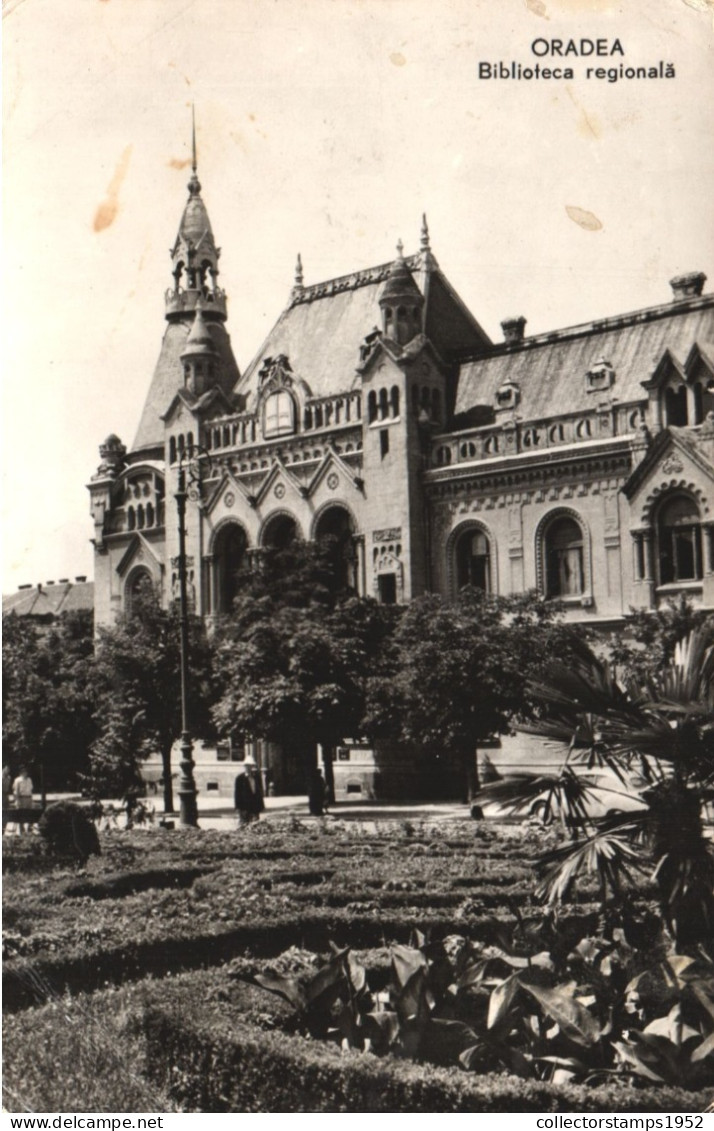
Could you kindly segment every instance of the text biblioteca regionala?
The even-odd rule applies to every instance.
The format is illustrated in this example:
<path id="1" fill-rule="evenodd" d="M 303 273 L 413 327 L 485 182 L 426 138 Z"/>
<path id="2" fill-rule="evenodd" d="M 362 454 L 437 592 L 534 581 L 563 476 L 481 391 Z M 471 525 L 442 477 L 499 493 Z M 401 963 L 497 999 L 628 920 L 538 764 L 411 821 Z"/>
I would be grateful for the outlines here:
<path id="1" fill-rule="evenodd" d="M 505 60 L 479 61 L 477 71 L 479 80 L 574 80 L 577 72 L 570 61 L 575 58 L 589 60 L 584 66 L 578 68 L 578 75 L 590 80 L 614 83 L 622 80 L 676 78 L 674 63 L 661 61 L 647 65 L 630 65 L 624 60 L 626 52 L 620 40 L 603 38 L 557 39 L 536 38 L 529 47 L 535 60 L 532 64 Z M 608 59 L 608 64 L 597 61 Z"/>

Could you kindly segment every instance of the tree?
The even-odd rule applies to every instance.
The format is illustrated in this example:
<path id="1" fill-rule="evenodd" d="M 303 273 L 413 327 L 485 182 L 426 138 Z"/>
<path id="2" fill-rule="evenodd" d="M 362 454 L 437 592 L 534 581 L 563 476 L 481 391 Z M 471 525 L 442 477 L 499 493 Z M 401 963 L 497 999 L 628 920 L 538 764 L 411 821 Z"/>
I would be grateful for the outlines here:
<path id="1" fill-rule="evenodd" d="M 533 594 L 503 599 L 466 586 L 452 602 L 431 594 L 417 599 L 407 607 L 394 633 L 393 679 L 371 681 L 368 716 L 372 734 L 389 734 L 435 758 L 445 751 L 457 756 L 463 768 L 465 794 L 471 799 L 478 786 L 476 750 L 481 743 L 507 731 L 514 714 L 527 712 L 526 677 L 550 654 L 555 654 L 564 639 L 562 627 L 556 619 L 557 609 Z"/>
<path id="2" fill-rule="evenodd" d="M 221 694 L 213 715 L 220 732 L 254 736 L 279 743 L 298 740 L 306 749 L 322 744 L 325 774 L 330 795 L 334 801 L 332 750 L 347 735 L 361 733 L 367 681 L 376 669 L 396 615 L 393 610 L 340 588 L 329 539 L 317 545 L 295 543 L 285 551 L 268 551 L 259 569 L 247 576 L 234 603 L 233 613 L 224 620 L 216 641 L 216 668 L 220 675 Z"/>
<path id="3" fill-rule="evenodd" d="M 91 670 L 93 655 L 93 618 L 90 612 L 83 610 L 66 613 L 48 627 L 39 627 L 28 619 L 11 615 L 3 622 L 3 737 L 5 757 L 16 765 L 27 763 L 41 790 L 44 802 L 46 789 L 74 787 L 88 766 L 89 750 L 94 734 Z"/>
<path id="4" fill-rule="evenodd" d="M 640 683 L 659 675 L 673 660 L 676 647 L 687 636 L 707 620 L 707 615 L 702 609 L 696 609 L 687 594 L 681 594 L 656 610 L 633 610 L 624 629 L 611 637 L 609 643 L 609 657 L 616 671 L 626 680 L 633 679 Z"/>
<path id="5" fill-rule="evenodd" d="M 552 662 L 543 678 L 531 684 L 530 691 L 542 717 L 525 729 L 561 746 L 565 755 L 560 773 L 547 778 L 526 774 L 484 787 L 482 795 L 485 801 L 496 801 L 515 812 L 538 812 L 548 821 L 558 818 L 582 825 L 584 838 L 542 858 L 545 877 L 540 891 L 553 902 L 563 899 L 582 872 L 593 871 L 599 876 L 603 900 L 608 892 L 620 901 L 632 869 L 654 868 L 662 916 L 680 949 L 714 940 L 714 852 L 703 825 L 706 806 L 714 800 L 714 617 L 710 617 L 677 646 L 672 661 L 649 679 L 617 682 L 609 665 L 574 637 L 569 663 Z M 596 779 L 582 771 L 609 769 L 621 783 L 623 794 L 640 805 L 595 816 Z"/>
<path id="6" fill-rule="evenodd" d="M 172 746 L 181 733 L 179 613 L 175 607 L 165 610 L 161 608 L 151 587 L 147 585 L 133 598 L 131 613 L 123 616 L 115 627 L 100 630 L 93 673 L 98 735 L 91 753 L 91 777 L 94 788 L 111 795 L 122 795 L 139 780 L 138 761 L 157 750 L 162 760 L 164 807 L 166 812 L 174 812 L 171 759 Z M 211 735 L 210 709 L 213 693 L 211 652 L 201 620 L 192 616 L 189 627 L 189 717 L 192 734 L 206 738 Z"/>

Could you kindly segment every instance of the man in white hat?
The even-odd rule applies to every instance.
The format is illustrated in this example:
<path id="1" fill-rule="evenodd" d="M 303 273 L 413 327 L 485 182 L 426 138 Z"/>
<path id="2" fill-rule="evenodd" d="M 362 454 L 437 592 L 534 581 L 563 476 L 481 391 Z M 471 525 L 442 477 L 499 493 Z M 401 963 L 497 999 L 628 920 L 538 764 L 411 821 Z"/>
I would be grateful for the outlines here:
<path id="1" fill-rule="evenodd" d="M 255 761 L 251 756 L 245 759 L 243 771 L 235 778 L 234 797 L 235 808 L 237 812 L 239 825 L 243 826 L 259 819 L 261 813 L 265 809 L 262 784 Z"/>

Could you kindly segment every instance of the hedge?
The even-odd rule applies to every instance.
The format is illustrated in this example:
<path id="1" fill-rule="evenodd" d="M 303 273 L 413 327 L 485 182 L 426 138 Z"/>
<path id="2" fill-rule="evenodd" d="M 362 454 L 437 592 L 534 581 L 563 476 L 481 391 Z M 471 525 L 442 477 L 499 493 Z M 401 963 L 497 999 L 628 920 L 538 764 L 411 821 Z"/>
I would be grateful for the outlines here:
<path id="1" fill-rule="evenodd" d="M 359 949 L 380 946 L 387 939 L 406 944 L 414 927 L 429 928 L 435 939 L 457 933 L 489 943 L 498 941 L 499 928 L 505 920 L 491 917 L 466 916 L 458 920 L 444 915 L 417 913 L 407 918 L 398 912 L 365 914 L 337 908 L 288 915 L 257 917 L 250 922 L 221 931 L 199 934 L 164 934 L 148 939 L 131 938 L 115 946 L 90 945 L 81 953 L 8 959 L 3 965 L 3 1011 L 13 1012 L 44 1001 L 42 986 L 51 986 L 53 993 L 89 991 L 104 986 L 219 964 L 241 954 L 252 953 L 268 958 L 296 945 L 318 952 L 327 952 L 331 942 Z M 593 914 L 563 916 L 558 924 L 558 937 L 565 942 L 572 935 L 572 945 L 581 937 L 595 929 L 598 915 Z M 538 917 L 524 916 L 525 925 L 538 922 Z"/>
<path id="2" fill-rule="evenodd" d="M 505 1074 L 474 1075 L 459 1069 L 444 1069 L 390 1058 L 378 1059 L 368 1053 L 342 1052 L 335 1046 L 276 1031 L 265 1031 L 251 1023 L 221 1023 L 213 1012 L 208 1019 L 197 1018 L 195 1004 L 188 1019 L 178 996 L 168 1007 L 149 1007 L 144 1021 L 150 1072 L 156 1080 L 172 1079 L 172 1097 L 193 1112 L 394 1112 L 444 1113 L 453 1112 L 664 1112 L 701 1112 L 713 1098 L 714 1092 L 691 1092 L 669 1087 L 637 1089 L 619 1082 L 593 1088 L 524 1080 Z"/>

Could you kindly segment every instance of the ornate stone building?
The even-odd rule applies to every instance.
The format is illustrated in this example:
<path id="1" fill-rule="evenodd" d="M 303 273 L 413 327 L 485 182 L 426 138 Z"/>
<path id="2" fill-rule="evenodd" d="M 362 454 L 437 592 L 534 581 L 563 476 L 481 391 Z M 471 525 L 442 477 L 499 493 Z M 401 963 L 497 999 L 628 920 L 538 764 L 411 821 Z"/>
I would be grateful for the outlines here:
<path id="1" fill-rule="evenodd" d="M 111 435 L 100 449 L 102 463 L 89 485 L 95 533 L 95 616 L 102 625 L 130 604 L 139 580 L 149 576 L 167 603 L 177 594 L 178 539 L 174 496 L 180 460 L 188 464 L 190 481 L 187 523 L 189 591 L 197 611 L 207 619 L 231 608 L 239 565 L 259 547 L 332 534 L 343 540 L 345 573 L 360 593 L 399 603 L 431 589 L 449 595 L 468 582 L 505 595 L 534 587 L 546 598 L 562 599 L 572 620 L 614 625 L 634 606 L 651 609 L 683 590 L 697 603 L 714 608 L 714 295 L 704 295 L 701 272 L 672 279 L 672 297 L 660 306 L 529 337 L 522 317 L 503 321 L 503 341 L 493 344 L 445 277 L 431 249 L 425 220 L 418 252 L 329 281 L 306 286 L 300 259 L 287 305 L 245 371 L 240 374 L 226 328 L 226 296 L 219 284 L 219 256 L 194 164 L 188 198 L 173 248 L 163 344 L 131 449 Z"/>

